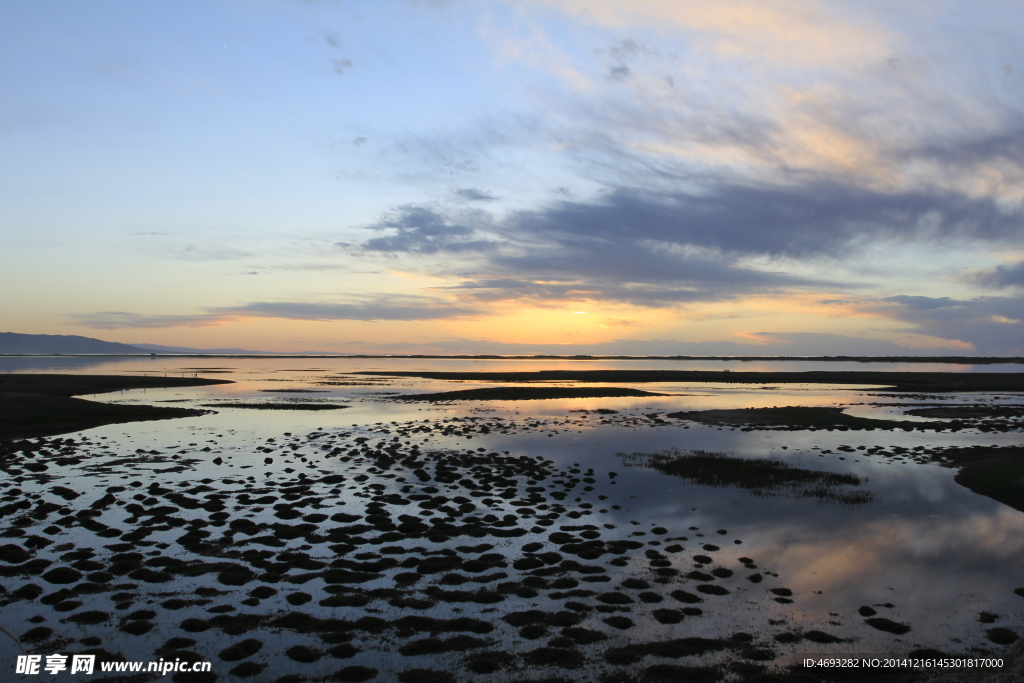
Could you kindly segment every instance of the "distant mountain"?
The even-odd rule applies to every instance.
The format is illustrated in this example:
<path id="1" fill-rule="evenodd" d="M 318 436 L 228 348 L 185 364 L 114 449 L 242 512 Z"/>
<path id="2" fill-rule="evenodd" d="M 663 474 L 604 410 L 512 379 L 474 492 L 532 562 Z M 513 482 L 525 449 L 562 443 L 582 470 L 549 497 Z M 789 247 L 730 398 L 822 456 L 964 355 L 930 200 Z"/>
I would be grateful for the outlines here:
<path id="1" fill-rule="evenodd" d="M 145 351 L 166 354 L 237 354 L 272 355 L 277 352 L 258 351 L 235 348 L 199 349 L 197 348 L 168 346 L 161 345 L 138 343 L 133 345 Z"/>
<path id="2" fill-rule="evenodd" d="M 150 353 L 150 351 L 136 346 L 73 335 L 39 335 L 12 333 L 0 333 L 0 354 L 139 354 Z"/>
<path id="3" fill-rule="evenodd" d="M 35 355 L 58 354 L 234 354 L 272 355 L 276 352 L 258 351 L 235 348 L 224 348 L 206 349 L 148 344 L 126 344 L 73 335 L 37 335 L 13 333 L 0 333 L 0 354 L 30 354 Z"/>

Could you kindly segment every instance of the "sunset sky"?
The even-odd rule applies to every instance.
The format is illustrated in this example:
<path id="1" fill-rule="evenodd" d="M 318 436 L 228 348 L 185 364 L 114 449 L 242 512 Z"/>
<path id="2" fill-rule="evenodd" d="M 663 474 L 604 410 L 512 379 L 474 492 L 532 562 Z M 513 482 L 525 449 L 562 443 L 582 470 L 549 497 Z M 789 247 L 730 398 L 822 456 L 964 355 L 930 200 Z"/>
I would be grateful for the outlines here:
<path id="1" fill-rule="evenodd" d="M 75 334 L 128 343 L 354 353 L 907 354 L 1024 355 L 1024 2 L 1006 1 L 612 0 L 421 1 L 179 0 L 171 2 L 0 0 L 0 332 Z"/>

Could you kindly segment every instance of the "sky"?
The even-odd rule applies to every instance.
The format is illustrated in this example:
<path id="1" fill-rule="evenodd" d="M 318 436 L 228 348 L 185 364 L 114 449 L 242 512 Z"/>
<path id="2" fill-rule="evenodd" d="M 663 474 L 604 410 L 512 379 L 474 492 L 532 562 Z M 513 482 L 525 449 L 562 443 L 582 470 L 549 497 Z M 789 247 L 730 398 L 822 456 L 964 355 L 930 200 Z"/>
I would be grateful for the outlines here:
<path id="1" fill-rule="evenodd" d="M 284 352 L 695 355 L 1024 355 L 1024 3 L 1019 0 L 628 0 L 407 1 L 183 0 L 172 2 L 0 0 L 0 332 L 85 335 L 112 341 L 207 348 L 234 347 Z"/>

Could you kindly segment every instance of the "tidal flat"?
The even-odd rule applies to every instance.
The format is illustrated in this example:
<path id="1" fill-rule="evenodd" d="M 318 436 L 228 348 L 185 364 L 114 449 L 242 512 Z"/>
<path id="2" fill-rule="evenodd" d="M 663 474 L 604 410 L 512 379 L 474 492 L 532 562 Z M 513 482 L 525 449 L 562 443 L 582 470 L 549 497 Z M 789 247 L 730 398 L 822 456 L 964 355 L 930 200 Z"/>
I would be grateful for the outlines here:
<path id="1" fill-rule="evenodd" d="M 213 662 L 210 674 L 172 674 L 173 681 L 579 681 L 858 680 L 848 671 L 806 671 L 799 664 L 806 657 L 942 655 L 1006 658 L 1024 629 L 1023 367 L 1006 364 L 1004 373 L 973 373 L 971 367 L 920 363 L 847 373 L 842 362 L 807 375 L 805 365 L 708 363 L 702 376 L 659 361 L 201 358 L 112 359 L 0 361 L 0 386 L 27 389 L 31 374 L 47 373 L 52 396 L 95 404 L 103 410 L 181 410 L 170 419 L 86 426 L 54 420 L 0 441 L 0 627 L 0 666 L 11 665 L 20 652 L 97 655 L 99 661 L 201 660 Z M 871 680 L 925 680 L 930 671 L 871 671 Z M 158 681 L 154 673 L 119 680 Z"/>

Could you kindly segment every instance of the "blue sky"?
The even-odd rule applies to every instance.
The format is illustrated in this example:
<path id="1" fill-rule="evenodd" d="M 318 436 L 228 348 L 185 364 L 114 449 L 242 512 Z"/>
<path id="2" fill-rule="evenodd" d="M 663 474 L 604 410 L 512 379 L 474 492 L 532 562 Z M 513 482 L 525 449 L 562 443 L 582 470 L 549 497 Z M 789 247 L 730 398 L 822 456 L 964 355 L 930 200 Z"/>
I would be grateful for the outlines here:
<path id="1" fill-rule="evenodd" d="M 1024 354 L 1024 167 L 1024 5 L 1018 2 L 643 2 L 540 0 L 529 2 L 42 2 L 0 2 L 0 240 L 5 331 L 94 336 L 110 340 L 208 347 L 383 352 L 880 354 L 909 353 Z"/>

